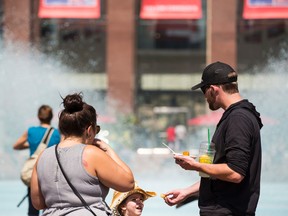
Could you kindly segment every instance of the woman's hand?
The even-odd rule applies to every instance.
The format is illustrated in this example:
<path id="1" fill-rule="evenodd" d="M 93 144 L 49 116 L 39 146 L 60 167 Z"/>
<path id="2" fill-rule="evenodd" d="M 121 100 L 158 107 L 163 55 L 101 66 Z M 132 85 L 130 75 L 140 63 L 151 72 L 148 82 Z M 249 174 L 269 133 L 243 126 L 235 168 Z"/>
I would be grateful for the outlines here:
<path id="1" fill-rule="evenodd" d="M 99 138 L 94 138 L 93 143 L 92 141 L 92 145 L 94 145 L 99 148 L 105 152 L 107 152 L 109 145 L 102 140 L 98 139 Z"/>
<path id="2" fill-rule="evenodd" d="M 102 183 L 106 186 L 122 192 L 125 192 L 134 189 L 134 178 L 133 174 L 131 170 L 125 162 L 123 162 L 113 149 L 109 145 L 103 141 L 99 139 L 95 138 L 92 143 L 86 147 L 83 156 L 88 162 L 88 164 L 94 164 L 94 172 Z"/>

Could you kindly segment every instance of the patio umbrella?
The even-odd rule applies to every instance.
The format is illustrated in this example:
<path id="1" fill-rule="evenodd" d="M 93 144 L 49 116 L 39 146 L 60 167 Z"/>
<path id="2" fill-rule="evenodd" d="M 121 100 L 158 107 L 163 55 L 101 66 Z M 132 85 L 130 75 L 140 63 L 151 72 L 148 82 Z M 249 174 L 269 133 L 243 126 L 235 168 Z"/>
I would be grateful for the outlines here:
<path id="1" fill-rule="evenodd" d="M 190 126 L 202 126 L 217 125 L 217 124 L 221 118 L 223 113 L 223 111 L 213 111 L 215 112 L 210 112 L 206 114 L 197 116 L 197 117 L 189 119 L 187 122 L 187 125 Z M 264 116 L 261 116 L 262 121 L 264 125 L 274 125 L 278 123 L 278 121 L 272 118 Z"/>
<path id="2" fill-rule="evenodd" d="M 116 123 L 116 118 L 111 116 L 104 115 L 100 116 L 102 115 L 99 115 L 97 120 L 98 120 L 99 123 L 104 123 L 109 124 Z"/>
<path id="3" fill-rule="evenodd" d="M 197 117 L 192 118 L 187 121 L 188 126 L 202 126 L 217 125 L 222 116 L 223 112 L 217 111 L 213 112 L 210 112 L 206 114 L 197 116 Z"/>

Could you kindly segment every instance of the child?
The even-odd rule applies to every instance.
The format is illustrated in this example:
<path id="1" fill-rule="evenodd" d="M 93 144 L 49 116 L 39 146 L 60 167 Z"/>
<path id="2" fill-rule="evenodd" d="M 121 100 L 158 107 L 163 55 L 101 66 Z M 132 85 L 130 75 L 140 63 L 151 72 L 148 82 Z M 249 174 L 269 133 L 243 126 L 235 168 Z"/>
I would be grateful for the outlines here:
<path id="1" fill-rule="evenodd" d="M 155 192 L 153 192 L 145 191 L 135 184 L 135 188 L 129 192 L 123 193 L 116 191 L 114 192 L 111 205 L 110 206 L 113 216 L 140 216 L 142 213 L 144 206 L 144 201 L 151 197 L 157 196 Z"/>

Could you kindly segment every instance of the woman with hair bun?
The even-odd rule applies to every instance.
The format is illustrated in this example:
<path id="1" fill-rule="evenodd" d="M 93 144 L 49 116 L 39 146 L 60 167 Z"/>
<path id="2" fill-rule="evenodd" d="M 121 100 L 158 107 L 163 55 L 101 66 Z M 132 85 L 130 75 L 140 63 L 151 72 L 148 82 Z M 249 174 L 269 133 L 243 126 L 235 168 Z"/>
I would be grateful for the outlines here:
<path id="1" fill-rule="evenodd" d="M 62 135 L 62 139 L 58 146 L 54 146 L 45 150 L 40 156 L 33 171 L 31 188 L 32 200 L 33 204 L 36 209 L 43 209 L 43 215 L 75 215 L 88 216 L 95 215 L 100 216 L 111 215 L 111 210 L 105 200 L 110 188 L 118 191 L 125 192 L 134 189 L 134 178 L 130 169 L 119 157 L 109 145 L 99 139 L 95 139 L 95 135 L 99 132 L 100 128 L 97 124 L 97 117 L 96 110 L 90 105 L 84 102 L 81 93 L 68 95 L 63 100 L 64 109 L 60 112 L 59 119 L 59 129 Z M 64 172 L 69 180 L 86 202 L 90 211 L 94 213 L 89 212 L 72 190 L 64 176 L 59 163 L 62 167 Z M 59 164 L 56 157 L 57 152 Z"/>

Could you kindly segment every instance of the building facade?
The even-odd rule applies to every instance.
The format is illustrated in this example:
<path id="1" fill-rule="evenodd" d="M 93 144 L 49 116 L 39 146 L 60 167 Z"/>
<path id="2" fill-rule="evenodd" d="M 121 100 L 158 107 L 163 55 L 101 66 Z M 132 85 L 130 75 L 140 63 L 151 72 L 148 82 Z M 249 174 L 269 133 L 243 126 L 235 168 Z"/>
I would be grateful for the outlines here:
<path id="1" fill-rule="evenodd" d="M 190 92 L 191 85 L 199 82 L 203 68 L 208 64 L 214 61 L 223 61 L 228 63 L 249 79 L 249 75 L 254 67 L 263 65 L 271 55 L 275 55 L 286 46 L 288 25 L 288 19 L 243 19 L 244 0 L 201 0 L 201 17 L 196 19 L 189 19 L 169 18 L 165 19 L 141 18 L 144 0 L 127 0 L 123 1 L 111 0 L 100 0 L 100 17 L 95 19 L 59 18 L 42 18 L 38 16 L 41 0 L 24 0 L 18 1 L 0 0 L 1 33 L 3 45 L 16 42 L 35 47 L 45 54 L 53 56 L 78 73 L 92 80 L 95 85 L 90 85 L 91 89 L 102 92 L 107 99 L 108 107 L 113 106 L 117 110 L 127 114 L 134 113 L 143 121 L 155 114 L 155 107 L 188 107 L 190 117 L 206 112 L 205 102 L 200 91 Z"/>

